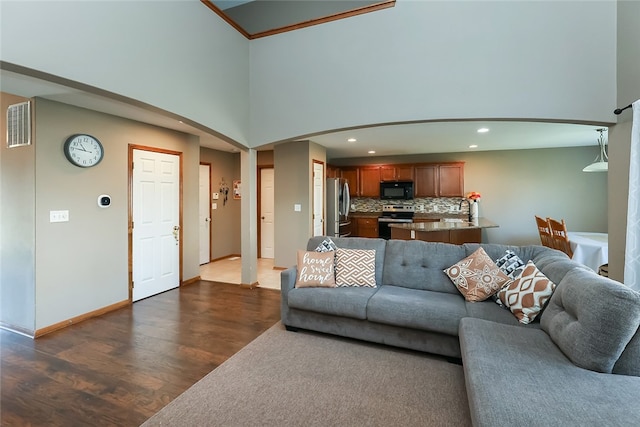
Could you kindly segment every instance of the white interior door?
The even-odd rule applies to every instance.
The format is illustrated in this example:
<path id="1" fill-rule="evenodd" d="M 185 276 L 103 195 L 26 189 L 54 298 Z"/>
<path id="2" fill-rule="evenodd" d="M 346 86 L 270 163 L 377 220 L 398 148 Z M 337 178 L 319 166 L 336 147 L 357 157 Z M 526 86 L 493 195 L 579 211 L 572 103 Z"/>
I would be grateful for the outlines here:
<path id="1" fill-rule="evenodd" d="M 324 235 L 324 207 L 323 203 L 324 197 L 324 164 L 314 162 L 313 165 L 313 236 L 319 236 Z"/>
<path id="2" fill-rule="evenodd" d="M 260 215 L 261 213 L 260 252 L 262 258 L 274 258 L 274 168 L 262 168 L 260 174 Z"/>
<path id="3" fill-rule="evenodd" d="M 208 164 L 200 164 L 199 171 L 199 252 L 199 263 L 202 265 L 210 262 L 211 252 L 211 206 L 212 200 L 211 196 L 210 181 L 211 166 Z"/>
<path id="4" fill-rule="evenodd" d="M 133 150 L 134 165 L 132 181 L 133 201 L 132 206 L 133 228 L 132 244 L 133 258 L 133 302 L 174 288 L 179 287 L 180 220 L 179 215 L 180 164 L 178 155 L 140 150 Z"/>

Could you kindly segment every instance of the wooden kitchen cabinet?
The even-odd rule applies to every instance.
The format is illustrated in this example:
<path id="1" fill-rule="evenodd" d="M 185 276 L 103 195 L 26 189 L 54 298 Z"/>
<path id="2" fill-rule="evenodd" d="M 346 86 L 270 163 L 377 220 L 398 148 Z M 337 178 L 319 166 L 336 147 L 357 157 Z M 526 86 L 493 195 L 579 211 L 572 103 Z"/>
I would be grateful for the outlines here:
<path id="1" fill-rule="evenodd" d="M 438 169 L 437 165 L 421 165 L 415 167 L 414 197 L 437 197 L 438 189 Z"/>
<path id="2" fill-rule="evenodd" d="M 401 165 L 384 165 L 380 167 L 380 179 L 383 181 L 414 181 L 414 166 L 410 164 L 405 165 L 399 164 Z"/>
<path id="3" fill-rule="evenodd" d="M 328 164 L 326 166 L 326 178 L 336 178 L 340 177 L 340 172 L 339 168 Z"/>
<path id="4" fill-rule="evenodd" d="M 415 174 L 414 197 L 462 197 L 464 190 L 464 163 L 449 163 L 447 164 L 440 164 L 418 165 L 415 168 Z"/>
<path id="5" fill-rule="evenodd" d="M 360 190 L 359 195 L 362 197 L 371 197 L 378 198 L 380 195 L 380 187 L 381 175 L 379 165 L 374 167 L 361 167 L 359 171 L 360 179 Z"/>
<path id="6" fill-rule="evenodd" d="M 352 218 L 352 224 L 355 220 L 355 230 L 352 231 L 352 236 L 361 237 L 369 237 L 378 238 L 378 218 Z"/>
<path id="7" fill-rule="evenodd" d="M 462 197 L 464 194 L 464 165 L 460 162 L 455 164 L 445 164 L 439 165 L 439 197 Z"/>
<path id="8" fill-rule="evenodd" d="M 340 169 L 340 176 L 346 180 L 349 186 L 350 194 L 352 196 L 360 196 L 359 191 L 359 171 L 357 167 L 344 167 Z"/>

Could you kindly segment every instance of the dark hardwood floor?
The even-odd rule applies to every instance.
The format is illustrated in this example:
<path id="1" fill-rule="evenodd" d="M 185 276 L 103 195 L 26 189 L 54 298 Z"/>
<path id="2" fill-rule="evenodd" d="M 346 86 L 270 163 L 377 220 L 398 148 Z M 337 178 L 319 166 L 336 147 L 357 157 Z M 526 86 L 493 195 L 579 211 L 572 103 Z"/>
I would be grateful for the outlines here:
<path id="1" fill-rule="evenodd" d="M 137 302 L 130 306 L 44 336 L 35 340 L 0 329 L 1 363 L 0 418 L 2 426 L 138 426 L 188 388 L 278 321 L 280 317 L 280 292 L 276 290 L 241 288 L 237 285 L 202 281 Z"/>

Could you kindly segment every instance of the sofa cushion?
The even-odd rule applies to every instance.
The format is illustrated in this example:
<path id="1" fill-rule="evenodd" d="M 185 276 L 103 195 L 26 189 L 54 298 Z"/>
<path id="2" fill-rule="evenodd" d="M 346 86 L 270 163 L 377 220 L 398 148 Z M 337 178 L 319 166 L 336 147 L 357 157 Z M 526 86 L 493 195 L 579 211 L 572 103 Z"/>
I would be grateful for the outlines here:
<path id="1" fill-rule="evenodd" d="M 463 299 L 460 295 L 429 291 L 419 290 L 388 285 L 384 285 L 369 301 L 367 311 L 367 319 L 370 321 L 404 327 L 438 332 L 456 336 L 460 319 L 467 315 Z"/>
<path id="2" fill-rule="evenodd" d="M 486 253 L 481 246 L 474 253 L 452 265 L 444 271 L 467 301 L 483 301 L 500 290 L 504 285 L 510 281 L 509 277 L 503 272 L 498 267 Z"/>
<path id="3" fill-rule="evenodd" d="M 526 325 L 519 323 L 518 319 L 507 309 L 498 305 L 493 300 L 487 300 L 482 302 L 465 302 L 465 306 L 469 317 L 493 321 L 498 323 L 519 326 L 525 326 L 540 329 L 540 323 L 536 322 Z"/>
<path id="4" fill-rule="evenodd" d="M 613 371 L 614 374 L 630 375 L 640 377 L 640 327 L 634 335 L 619 358 L 614 366 Z"/>
<path id="5" fill-rule="evenodd" d="M 465 318 L 461 321 L 459 333 L 467 395 L 474 426 L 635 426 L 640 416 L 640 407 L 630 397 L 640 395 L 640 382 L 638 378 L 619 375 L 607 375 L 579 368 L 568 359 L 542 330 L 498 324 L 480 319 Z"/>
<path id="6" fill-rule="evenodd" d="M 541 326 L 550 336 L 554 342 L 572 362 L 583 368 L 606 373 L 611 373 L 616 362 L 636 332 L 640 323 L 640 294 L 621 284 L 598 275 L 586 269 L 577 268 L 568 272 L 560 283 L 541 319 Z"/>
<path id="7" fill-rule="evenodd" d="M 460 295 L 457 289 L 443 271 L 454 263 L 466 256 L 462 246 L 442 243 L 425 242 L 423 241 L 389 240 L 387 244 L 383 277 L 383 284 L 448 293 Z"/>
<path id="8" fill-rule="evenodd" d="M 502 304 L 510 310 L 521 323 L 526 324 L 531 323 L 542 310 L 551 296 L 556 286 L 553 282 L 548 279 L 543 273 L 539 271 L 533 262 L 529 261 L 521 275 L 515 280 L 498 292 L 498 296 Z"/>
<path id="9" fill-rule="evenodd" d="M 382 284 L 382 278 L 384 269 L 386 268 L 383 263 L 385 258 L 386 240 L 377 238 L 342 237 L 332 237 L 333 241 L 338 248 L 353 249 L 366 249 L 375 250 L 375 273 L 376 285 L 379 286 Z M 312 251 L 327 237 L 325 236 L 316 236 L 309 239 L 307 243 L 307 250 Z"/>
<path id="10" fill-rule="evenodd" d="M 354 287 L 345 287 L 343 288 L 299 288 L 293 289 L 288 292 L 288 303 L 289 307 L 293 308 L 338 316 L 348 317 L 358 319 L 366 319 L 366 311 L 367 303 L 371 297 L 377 290 L 376 288 Z"/>
<path id="11" fill-rule="evenodd" d="M 503 256 L 507 250 L 514 252 L 525 263 L 532 259 L 534 261 L 541 256 L 545 256 L 551 253 L 558 253 L 566 259 L 568 257 L 562 252 L 538 245 L 520 246 L 497 244 L 464 243 L 462 246 L 465 252 L 465 257 L 476 251 L 479 247 L 483 247 L 486 253 L 493 259 L 497 259 Z"/>
<path id="12" fill-rule="evenodd" d="M 375 272 L 375 250 L 361 249 L 349 249 L 337 248 L 335 255 L 335 263 L 336 285 L 341 287 L 352 286 L 376 287 Z"/>
<path id="13" fill-rule="evenodd" d="M 336 287 L 334 267 L 334 252 L 322 252 L 298 250 L 297 257 L 297 275 L 295 287 Z"/>

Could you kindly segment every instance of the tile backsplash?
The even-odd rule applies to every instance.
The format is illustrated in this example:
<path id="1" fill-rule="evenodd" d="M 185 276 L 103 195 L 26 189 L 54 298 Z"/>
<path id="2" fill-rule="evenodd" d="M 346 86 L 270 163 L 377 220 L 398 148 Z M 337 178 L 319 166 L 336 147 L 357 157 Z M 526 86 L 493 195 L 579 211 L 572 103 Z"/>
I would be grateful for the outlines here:
<path id="1" fill-rule="evenodd" d="M 464 214 L 468 214 L 468 203 L 463 203 L 461 212 L 459 209 L 461 197 L 451 198 L 416 198 L 412 200 L 381 200 L 376 198 L 358 197 L 352 197 L 351 202 L 353 212 L 381 212 L 383 205 L 391 204 L 396 205 L 414 205 L 416 213 L 437 213 Z"/>

